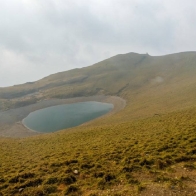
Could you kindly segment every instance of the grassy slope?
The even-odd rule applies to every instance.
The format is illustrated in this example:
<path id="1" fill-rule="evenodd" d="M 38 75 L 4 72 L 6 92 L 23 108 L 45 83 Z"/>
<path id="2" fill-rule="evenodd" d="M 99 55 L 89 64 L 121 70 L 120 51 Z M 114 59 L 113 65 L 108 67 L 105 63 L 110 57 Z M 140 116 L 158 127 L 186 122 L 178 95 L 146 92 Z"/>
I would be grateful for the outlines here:
<path id="1" fill-rule="evenodd" d="M 176 99 L 176 91 L 179 90 L 177 93 L 186 95 L 186 93 L 180 92 L 180 89 L 184 91 L 184 87 L 191 91 L 194 89 L 194 83 L 195 81 L 194 76 L 196 69 L 195 65 L 196 57 L 194 52 L 190 53 L 183 53 L 170 55 L 159 57 L 152 57 L 148 55 L 141 55 L 133 53 L 122 55 L 118 55 L 89 67 L 80 69 L 77 69 L 52 75 L 36 82 L 0 89 L 0 109 L 17 107 L 35 102 L 41 99 L 52 98 L 63 98 L 95 95 L 99 94 L 110 95 L 119 95 L 129 100 L 130 96 L 135 98 L 139 93 L 139 98 L 141 93 L 145 96 L 153 95 L 159 92 L 162 93 L 173 93 Z M 154 83 L 157 77 L 163 78 L 163 83 Z M 160 97 L 159 93 L 158 97 Z"/>
<path id="2" fill-rule="evenodd" d="M 196 68 L 196 53 L 186 53 L 176 54 L 159 57 L 153 57 L 146 55 L 140 55 L 131 53 L 114 57 L 86 68 L 69 71 L 50 76 L 33 84 L 29 84 L 3 89 L 0 94 L 2 96 L 6 93 L 13 93 L 15 88 L 22 91 L 30 85 L 35 89 L 38 84 L 43 87 L 48 85 L 42 92 L 42 98 L 100 94 L 118 95 L 126 99 L 127 105 L 125 109 L 113 116 L 109 116 L 104 119 L 99 119 L 85 126 L 71 129 L 70 131 L 62 132 L 18 140 L 0 138 L 0 152 L 1 156 L 0 163 L 0 191 L 6 195 L 70 195 L 135 195 L 139 194 L 146 195 L 167 195 L 171 194 L 182 195 L 195 195 L 196 167 L 196 92 L 195 88 L 196 80 L 195 76 Z M 58 84 L 64 80 L 64 85 L 51 85 L 51 83 Z M 78 170 L 79 174 L 74 174 L 74 170 Z"/>

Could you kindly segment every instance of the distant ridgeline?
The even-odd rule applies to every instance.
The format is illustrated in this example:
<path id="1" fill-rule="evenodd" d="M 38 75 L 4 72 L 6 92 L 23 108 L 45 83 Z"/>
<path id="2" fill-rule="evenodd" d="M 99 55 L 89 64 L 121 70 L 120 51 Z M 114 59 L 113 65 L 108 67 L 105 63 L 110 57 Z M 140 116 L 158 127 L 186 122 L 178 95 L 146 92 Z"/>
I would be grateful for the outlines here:
<path id="1" fill-rule="evenodd" d="M 147 54 L 141 54 L 131 53 L 118 55 L 105 60 L 88 67 L 57 73 L 44 78 L 35 82 L 30 82 L 20 85 L 4 88 L 0 88 L 0 110 L 6 110 L 11 108 L 15 108 L 35 103 L 41 100 L 55 98 L 61 98 L 59 99 L 86 96 L 84 97 L 95 95 L 114 95 L 122 97 L 126 99 L 133 95 L 136 97 L 137 93 L 142 91 L 142 93 L 150 99 L 152 94 L 162 98 L 165 96 L 165 93 L 171 93 L 171 97 L 177 95 L 178 99 L 184 86 L 184 92 L 187 91 L 188 96 L 192 92 L 194 83 L 196 79 L 195 74 L 196 68 L 195 64 L 196 60 L 196 52 L 185 52 L 181 53 L 154 57 Z"/>
<path id="2" fill-rule="evenodd" d="M 188 195 L 192 196 L 196 194 L 196 188 L 195 184 L 196 178 L 196 52 L 186 52 L 182 53 L 154 57 L 147 54 L 139 54 L 133 53 L 118 55 L 88 67 L 72 70 L 51 75 L 33 83 L 28 83 L 0 89 L 0 191 L 0 195 L 81 195 L 87 196 L 104 195 L 178 195 L 183 196 Z M 99 101 L 113 104 L 114 108 L 111 113 L 81 126 L 46 134 L 36 133 L 33 137 L 21 138 L 34 133 L 23 126 L 20 122 L 31 112 L 54 105 L 87 101 Z M 17 131 L 21 139 L 4 138 L 16 136 Z M 118 99 L 124 100 L 119 103 Z M 61 118 L 64 114 L 59 113 Z M 100 98 L 95 100 L 96 96 Z M 57 122 L 58 127 L 61 124 Z"/>

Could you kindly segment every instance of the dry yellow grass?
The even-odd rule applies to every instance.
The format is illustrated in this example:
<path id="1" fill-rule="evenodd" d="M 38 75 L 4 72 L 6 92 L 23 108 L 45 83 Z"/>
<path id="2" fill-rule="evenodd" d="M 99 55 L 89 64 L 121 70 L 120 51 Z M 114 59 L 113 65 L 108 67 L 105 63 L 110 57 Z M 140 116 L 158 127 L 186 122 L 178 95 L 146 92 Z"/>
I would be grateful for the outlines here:
<path id="1" fill-rule="evenodd" d="M 196 64 L 196 53 L 183 53 L 159 57 L 151 57 L 147 55 L 130 54 L 117 56 L 87 68 L 74 70 L 45 78 L 43 83 L 51 82 L 58 80 L 69 80 L 69 84 L 49 88 L 42 91 L 42 97 L 65 97 L 69 95 L 75 96 L 82 93 L 89 95 L 101 93 L 120 96 L 126 100 L 127 104 L 125 108 L 119 112 L 96 120 L 83 126 L 50 134 L 21 139 L 0 138 L 0 194 L 5 195 L 81 195 L 87 196 L 104 195 L 166 195 L 196 195 L 196 189 L 196 98 Z M 5 89 L 0 95 L 13 90 Z M 78 85 L 76 80 L 84 80 Z M 15 98 L 9 102 L 20 101 Z M 61 93 L 67 88 L 66 94 Z M 87 79 L 81 77 L 88 75 Z"/>

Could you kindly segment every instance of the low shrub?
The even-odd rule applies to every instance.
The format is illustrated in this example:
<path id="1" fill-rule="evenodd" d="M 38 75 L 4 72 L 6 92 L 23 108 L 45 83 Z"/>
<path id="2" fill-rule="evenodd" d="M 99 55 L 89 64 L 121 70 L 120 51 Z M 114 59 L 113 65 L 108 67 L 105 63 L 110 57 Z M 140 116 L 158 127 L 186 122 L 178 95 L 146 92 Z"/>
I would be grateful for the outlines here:
<path id="1" fill-rule="evenodd" d="M 57 192 L 57 187 L 53 185 L 45 185 L 43 188 L 43 192 L 46 194 L 48 194 Z"/>
<path id="2" fill-rule="evenodd" d="M 111 174 L 106 174 L 104 178 L 106 182 L 110 182 L 110 181 L 115 179 L 116 178 L 115 175 Z"/>
<path id="3" fill-rule="evenodd" d="M 51 177 L 47 179 L 46 184 L 54 184 L 58 182 L 58 178 L 56 177 Z"/>
<path id="4" fill-rule="evenodd" d="M 65 185 L 69 185 L 75 183 L 76 181 L 76 180 L 75 176 L 71 175 L 67 176 L 61 179 L 61 182 L 65 184 Z"/>
<path id="5" fill-rule="evenodd" d="M 74 185 L 71 185 L 66 189 L 65 194 L 65 195 L 69 195 L 74 193 L 75 194 L 77 192 L 79 192 L 79 188 L 78 187 Z"/>

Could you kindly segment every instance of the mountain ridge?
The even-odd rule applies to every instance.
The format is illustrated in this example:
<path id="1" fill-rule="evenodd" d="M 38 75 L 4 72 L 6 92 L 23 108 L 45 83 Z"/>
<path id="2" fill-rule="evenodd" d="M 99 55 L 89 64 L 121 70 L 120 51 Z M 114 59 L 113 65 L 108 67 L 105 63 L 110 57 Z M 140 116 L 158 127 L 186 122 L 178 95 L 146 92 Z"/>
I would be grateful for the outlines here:
<path id="1" fill-rule="evenodd" d="M 159 88 L 165 85 L 166 88 L 172 88 L 172 86 L 176 86 L 176 90 L 180 85 L 184 86 L 183 81 L 188 84 L 190 89 L 191 83 L 194 83 L 195 64 L 196 58 L 195 52 L 185 52 L 179 53 L 157 57 L 153 57 L 147 54 L 143 54 L 131 53 L 118 55 L 84 68 L 75 69 L 50 75 L 32 83 L 28 83 L 11 87 L 3 88 L 0 89 L 0 110 L 6 110 L 35 103 L 41 100 L 55 98 L 68 98 L 85 96 L 106 95 L 115 95 L 120 96 L 125 99 L 127 99 L 125 93 L 128 94 L 143 90 L 144 91 L 153 88 Z M 175 84 L 179 81 L 179 85 Z"/>
<path id="2" fill-rule="evenodd" d="M 0 137 L 0 195 L 74 195 L 95 196 L 99 195 L 124 196 L 131 195 L 135 196 L 140 195 L 170 195 L 191 196 L 195 195 L 196 169 L 196 79 L 196 52 L 186 52 L 155 57 L 145 54 L 132 54 L 118 55 L 85 68 L 76 69 L 51 75 L 33 83 L 29 83 L 18 86 L 0 89 L 0 110 L 10 116 L 10 112 L 23 110 L 37 104 L 44 108 L 43 102 L 47 108 L 51 101 L 58 100 L 57 105 L 68 99 L 72 103 L 73 99 L 82 100 L 78 97 L 83 96 L 84 100 L 99 96 L 108 98 L 114 95 L 126 100 L 126 107 L 123 101 L 123 109 L 77 127 L 52 133 L 17 139 Z"/>

